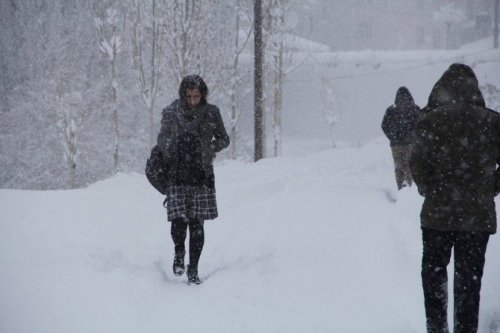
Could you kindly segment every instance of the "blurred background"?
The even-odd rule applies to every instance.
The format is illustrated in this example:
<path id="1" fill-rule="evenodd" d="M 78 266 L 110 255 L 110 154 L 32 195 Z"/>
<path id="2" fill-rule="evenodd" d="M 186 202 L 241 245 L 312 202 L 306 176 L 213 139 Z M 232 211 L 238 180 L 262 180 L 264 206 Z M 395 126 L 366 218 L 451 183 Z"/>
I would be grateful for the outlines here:
<path id="1" fill-rule="evenodd" d="M 0 188 L 43 189 L 60 189 L 82 187 L 120 172 L 142 172 L 158 132 L 162 109 L 175 99 L 180 81 L 186 75 L 196 73 L 204 78 L 210 89 L 209 102 L 220 107 L 232 145 L 218 156 L 218 164 L 227 159 L 252 160 L 254 135 L 253 66 L 253 0 L 134 0 L 110 1 L 44 0 L 33 1 L 0 0 Z M 489 108 L 500 110 L 500 56 L 498 45 L 498 0 L 358 0 L 344 1 L 322 0 L 263 0 L 264 61 L 265 157 L 273 157 L 362 145 L 381 135 L 380 124 L 385 109 L 392 104 L 398 87 L 407 85 L 419 106 L 424 107 L 433 84 L 452 62 L 464 62 L 475 70 Z"/>

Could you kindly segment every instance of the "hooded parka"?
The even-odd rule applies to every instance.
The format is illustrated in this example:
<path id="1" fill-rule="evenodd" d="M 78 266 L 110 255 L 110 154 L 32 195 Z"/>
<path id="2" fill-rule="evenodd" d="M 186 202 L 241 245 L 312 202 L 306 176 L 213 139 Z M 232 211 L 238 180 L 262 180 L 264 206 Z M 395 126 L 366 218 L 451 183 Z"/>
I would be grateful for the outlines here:
<path id="1" fill-rule="evenodd" d="M 384 133 L 389 140 L 391 146 L 406 145 L 413 143 L 413 130 L 421 113 L 420 108 L 416 105 L 410 92 L 406 87 L 400 87 L 397 91 L 394 104 L 387 108 L 382 123 L 382 129 Z"/>
<path id="2" fill-rule="evenodd" d="M 421 227 L 444 231 L 464 231 L 496 233 L 497 225 L 494 197 L 500 192 L 500 171 L 497 166 L 500 162 L 500 115 L 486 107 L 474 73 L 467 65 L 453 64 L 442 76 L 432 89 L 425 115 L 419 121 L 415 130 L 415 142 L 410 161 L 410 166 L 413 178 L 418 187 L 419 193 L 425 197 L 421 213 Z"/>

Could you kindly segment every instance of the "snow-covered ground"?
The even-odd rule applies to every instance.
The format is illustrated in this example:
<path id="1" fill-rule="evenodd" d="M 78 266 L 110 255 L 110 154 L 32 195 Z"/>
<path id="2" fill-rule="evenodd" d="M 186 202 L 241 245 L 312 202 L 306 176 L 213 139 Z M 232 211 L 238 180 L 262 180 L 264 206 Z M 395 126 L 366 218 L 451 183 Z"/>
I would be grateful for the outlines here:
<path id="1" fill-rule="evenodd" d="M 422 200 L 414 187 L 396 193 L 391 154 L 386 139 L 380 137 L 359 148 L 343 147 L 306 153 L 296 144 L 285 147 L 285 156 L 256 163 L 226 161 L 216 165 L 216 173 L 220 218 L 206 222 L 206 242 L 200 265 L 200 277 L 205 281 L 199 286 L 187 286 L 185 276 L 176 279 L 172 274 L 173 247 L 162 199 L 140 174 L 121 174 L 83 189 L 67 191 L 36 191 L 0 190 L 0 333 L 37 333 L 276 332 L 408 333 L 425 331 L 422 292 L 420 282 L 420 242 L 419 213 Z M 483 282 L 480 324 L 480 333 L 500 333 L 500 239 L 495 235 L 490 239 Z M 397 202 L 391 202 L 389 194 L 397 194 Z"/>

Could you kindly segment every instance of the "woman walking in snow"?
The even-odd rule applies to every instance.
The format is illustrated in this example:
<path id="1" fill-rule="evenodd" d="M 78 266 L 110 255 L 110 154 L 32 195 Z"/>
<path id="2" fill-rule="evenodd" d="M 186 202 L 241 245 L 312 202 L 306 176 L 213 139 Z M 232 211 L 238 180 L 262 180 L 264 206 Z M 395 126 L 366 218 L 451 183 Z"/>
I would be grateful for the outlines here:
<path id="1" fill-rule="evenodd" d="M 229 138 L 226 132 L 218 107 L 207 103 L 208 87 L 199 75 L 190 75 L 183 78 L 179 88 L 179 98 L 164 109 L 162 114 L 161 129 L 157 140 L 157 144 L 161 151 L 167 169 L 166 173 L 167 183 L 166 204 L 168 219 L 171 223 L 171 234 L 175 248 L 175 255 L 173 265 L 173 271 L 176 276 L 181 276 L 185 270 L 184 258 L 185 254 L 185 241 L 188 228 L 190 237 L 189 246 L 189 264 L 187 268 L 188 283 L 201 284 L 198 274 L 198 264 L 204 244 L 204 221 L 213 219 L 218 216 L 213 165 L 215 154 L 229 146 Z"/>

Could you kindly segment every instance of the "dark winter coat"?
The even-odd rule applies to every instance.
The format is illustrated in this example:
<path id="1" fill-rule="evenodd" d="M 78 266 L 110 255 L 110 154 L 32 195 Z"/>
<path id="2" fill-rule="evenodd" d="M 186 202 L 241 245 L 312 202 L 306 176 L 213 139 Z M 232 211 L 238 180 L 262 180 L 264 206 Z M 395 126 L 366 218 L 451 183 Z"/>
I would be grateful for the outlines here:
<path id="1" fill-rule="evenodd" d="M 419 107 L 415 104 L 412 96 L 407 88 L 402 87 L 398 89 L 395 100 L 395 104 L 390 106 L 386 111 L 382 123 L 382 129 L 389 140 L 391 146 L 402 145 L 410 145 L 413 141 L 413 131 L 417 121 L 421 113 Z"/>
<path id="2" fill-rule="evenodd" d="M 423 227 L 445 231 L 477 231 L 495 233 L 497 227 L 494 197 L 500 192 L 500 171 L 497 167 L 500 162 L 500 115 L 492 110 L 487 109 L 474 74 L 467 65 L 453 64 L 436 83 L 429 98 L 428 112 L 420 119 L 415 130 L 416 139 L 410 161 L 410 166 L 414 180 L 420 193 L 425 197 L 421 213 L 421 222 Z"/>
<path id="3" fill-rule="evenodd" d="M 163 110 L 162 116 L 161 127 L 157 140 L 157 144 L 161 149 L 167 170 L 167 182 L 169 186 L 179 185 L 202 186 L 214 187 L 213 173 L 213 162 L 215 154 L 229 145 L 229 138 L 226 132 L 219 110 L 215 105 L 207 104 L 200 105 L 190 111 L 181 100 L 177 100 Z"/>

